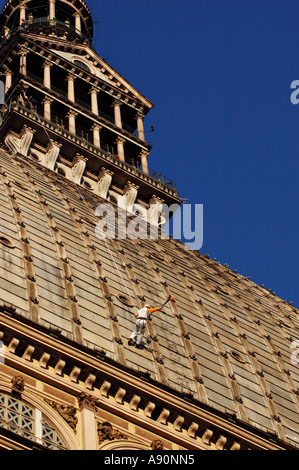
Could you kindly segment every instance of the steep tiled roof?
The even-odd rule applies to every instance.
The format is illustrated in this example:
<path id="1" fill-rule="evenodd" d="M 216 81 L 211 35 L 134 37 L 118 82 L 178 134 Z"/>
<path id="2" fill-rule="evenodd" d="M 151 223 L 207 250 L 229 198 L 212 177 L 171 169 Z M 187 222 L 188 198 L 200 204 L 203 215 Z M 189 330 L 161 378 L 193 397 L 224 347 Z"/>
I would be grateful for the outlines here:
<path id="1" fill-rule="evenodd" d="M 73 184 L 29 159 L 16 158 L 4 150 L 0 150 L 0 243 L 0 303 L 13 305 L 21 316 L 49 329 L 59 329 L 62 336 L 93 350 L 103 351 L 107 357 L 128 368 L 149 374 L 154 381 L 218 410 L 225 412 L 257 428 L 277 435 L 281 439 L 293 445 L 299 445 L 298 365 L 292 356 L 294 341 L 298 339 L 298 310 L 286 301 L 207 257 L 191 251 L 175 240 L 99 240 L 95 233 L 94 210 L 100 200 L 84 189 L 78 190 Z M 130 347 L 127 341 L 135 325 L 134 313 L 147 301 L 153 306 L 160 306 L 171 293 L 176 300 L 152 315 L 148 325 L 143 350 Z"/>

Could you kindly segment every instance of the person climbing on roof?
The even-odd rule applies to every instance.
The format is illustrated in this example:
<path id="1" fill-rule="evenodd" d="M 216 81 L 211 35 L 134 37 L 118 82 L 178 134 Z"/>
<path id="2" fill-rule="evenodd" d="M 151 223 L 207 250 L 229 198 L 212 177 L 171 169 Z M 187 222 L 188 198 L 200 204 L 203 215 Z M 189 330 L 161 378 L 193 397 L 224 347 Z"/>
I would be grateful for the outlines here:
<path id="1" fill-rule="evenodd" d="M 135 348 L 140 348 L 140 345 L 144 335 L 148 316 L 151 313 L 153 313 L 162 309 L 162 307 L 152 308 L 151 308 L 149 304 L 145 304 L 143 308 L 138 311 L 135 315 L 137 318 L 135 328 L 128 341 L 128 345 L 133 345 L 135 343 Z"/>

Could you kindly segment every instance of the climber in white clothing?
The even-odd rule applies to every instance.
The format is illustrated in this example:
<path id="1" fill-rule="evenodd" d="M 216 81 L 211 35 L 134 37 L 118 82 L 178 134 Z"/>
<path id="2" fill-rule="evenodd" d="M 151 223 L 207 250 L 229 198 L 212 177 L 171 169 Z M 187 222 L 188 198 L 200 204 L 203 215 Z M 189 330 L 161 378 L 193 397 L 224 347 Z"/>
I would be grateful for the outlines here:
<path id="1" fill-rule="evenodd" d="M 157 311 L 162 309 L 162 307 L 152 308 L 148 304 L 144 304 L 146 305 L 135 314 L 137 318 L 135 328 L 128 341 L 128 344 L 131 345 L 135 343 L 135 347 L 139 348 L 140 345 L 144 335 L 147 321 L 148 317 L 149 314 Z"/>

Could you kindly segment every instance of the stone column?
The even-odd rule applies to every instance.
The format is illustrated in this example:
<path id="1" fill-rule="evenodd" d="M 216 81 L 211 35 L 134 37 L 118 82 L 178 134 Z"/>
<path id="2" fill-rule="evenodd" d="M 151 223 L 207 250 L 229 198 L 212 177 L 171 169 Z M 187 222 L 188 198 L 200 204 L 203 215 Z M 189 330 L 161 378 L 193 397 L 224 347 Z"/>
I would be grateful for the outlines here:
<path id="1" fill-rule="evenodd" d="M 8 91 L 12 84 L 12 71 L 10 69 L 6 69 L 5 74 L 5 94 Z"/>
<path id="2" fill-rule="evenodd" d="M 27 8 L 25 3 L 21 3 L 20 6 L 20 14 L 19 25 L 23 25 L 26 21 L 26 8 Z"/>
<path id="3" fill-rule="evenodd" d="M 80 31 L 81 33 L 81 18 L 79 13 L 76 13 L 74 14 L 75 18 L 75 26 L 76 30 Z"/>
<path id="4" fill-rule="evenodd" d="M 77 113 L 75 111 L 71 110 L 67 113 L 66 117 L 68 117 L 69 121 L 69 132 L 76 135 L 76 123 L 75 119 L 77 115 Z"/>
<path id="5" fill-rule="evenodd" d="M 144 117 L 145 117 L 143 113 L 139 112 L 138 112 L 136 116 L 137 122 L 138 138 L 144 141 L 145 141 L 144 127 L 143 123 Z"/>
<path id="6" fill-rule="evenodd" d="M 55 19 L 56 14 L 55 11 L 55 0 L 49 0 L 49 19 L 52 20 L 50 19 Z"/>
<path id="7" fill-rule="evenodd" d="M 49 97 L 45 97 L 42 103 L 43 105 L 44 103 L 44 118 L 48 120 L 51 120 L 51 105 L 53 101 L 54 100 Z"/>
<path id="8" fill-rule="evenodd" d="M 67 78 L 68 84 L 68 98 L 70 101 L 75 102 L 75 92 L 74 85 L 75 77 L 73 75 L 69 74 L 68 74 Z"/>
<path id="9" fill-rule="evenodd" d="M 120 111 L 121 104 L 119 101 L 115 100 L 112 105 L 113 105 L 114 109 L 114 111 L 115 125 L 121 128 L 122 128 L 121 109 Z"/>
<path id="10" fill-rule="evenodd" d="M 50 89 L 51 89 L 51 69 L 52 65 L 50 62 L 46 61 L 45 61 L 43 65 L 44 71 L 44 86 Z"/>
<path id="11" fill-rule="evenodd" d="M 103 127 L 97 124 L 93 124 L 92 128 L 91 129 L 93 132 L 93 145 L 98 148 L 100 149 L 101 148 L 100 141 L 100 132 L 102 128 Z"/>
<path id="12" fill-rule="evenodd" d="M 115 142 L 117 145 L 117 153 L 120 160 L 121 161 L 125 162 L 125 158 L 124 149 L 125 139 L 119 136 L 118 136 Z"/>
<path id="13" fill-rule="evenodd" d="M 20 74 L 26 75 L 27 66 L 27 62 L 26 58 L 28 51 L 24 49 L 22 49 L 19 51 L 20 61 Z"/>
<path id="14" fill-rule="evenodd" d="M 78 397 L 79 407 L 79 432 L 81 436 L 82 450 L 97 450 L 97 433 L 95 415 L 97 401 L 95 398 L 88 396 L 83 393 Z"/>
<path id="15" fill-rule="evenodd" d="M 92 87 L 89 92 L 91 96 L 91 109 L 94 114 L 98 115 L 98 90 L 94 87 Z"/>
<path id="16" fill-rule="evenodd" d="M 146 174 L 149 174 L 148 164 L 148 160 L 149 152 L 143 149 L 140 153 L 139 156 L 141 160 L 142 171 Z"/>

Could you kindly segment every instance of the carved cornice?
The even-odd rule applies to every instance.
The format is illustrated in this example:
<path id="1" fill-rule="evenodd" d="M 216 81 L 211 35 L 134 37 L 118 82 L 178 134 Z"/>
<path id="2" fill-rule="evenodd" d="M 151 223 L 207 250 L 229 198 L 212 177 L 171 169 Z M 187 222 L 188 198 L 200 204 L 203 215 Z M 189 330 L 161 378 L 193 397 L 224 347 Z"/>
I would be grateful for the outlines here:
<path id="1" fill-rule="evenodd" d="M 145 107 L 150 110 L 153 106 L 153 104 L 124 79 L 119 74 L 119 73 L 110 66 L 100 57 L 92 51 L 88 52 L 93 55 L 95 60 L 99 61 L 98 66 L 101 70 L 118 79 L 116 84 L 109 83 L 100 77 L 93 75 L 70 62 L 59 54 L 54 52 L 55 47 L 60 47 L 55 38 L 47 38 L 47 48 L 42 45 L 42 38 L 34 36 L 34 40 L 24 32 L 22 32 L 15 36 L 18 40 L 13 43 L 8 53 L 19 53 L 20 48 L 26 52 L 31 51 L 50 63 L 58 65 L 76 77 L 85 79 L 90 84 L 110 95 L 115 97 L 119 101 L 128 105 L 140 112 L 144 112 Z M 73 43 L 69 43 L 64 47 L 69 47 L 71 52 L 81 55 L 82 51 L 87 47 Z M 126 92 L 117 87 L 117 83 L 121 84 L 126 87 Z M 49 45 L 49 41 L 53 41 L 53 44 Z M 4 65 L 1 63 L 0 68 Z M 51 53 L 49 50 L 51 47 Z"/>
<path id="2" fill-rule="evenodd" d="M 158 384 L 146 382 L 135 376 L 133 371 L 129 371 L 119 365 L 115 364 L 103 357 L 99 359 L 70 344 L 64 344 L 63 338 L 57 339 L 50 335 L 29 326 L 12 310 L 9 315 L 2 313 L 6 310 L 0 307 L 0 317 L 5 341 L 8 345 L 9 362 L 17 371 L 20 367 L 26 373 L 32 374 L 44 382 L 55 383 L 71 394 L 77 394 L 79 408 L 88 407 L 95 411 L 100 410 L 104 403 L 105 409 L 128 420 L 147 428 L 158 436 L 162 435 L 186 448 L 193 449 L 213 448 L 214 445 L 219 449 L 281 449 L 290 447 L 286 443 L 269 441 L 267 434 L 257 430 L 243 428 L 242 423 L 238 423 L 236 419 L 232 422 L 213 410 L 207 410 L 198 404 L 185 400 L 169 390 L 160 390 Z M 91 393 L 83 392 L 80 377 L 81 371 L 87 368 L 94 372 L 93 383 L 99 383 L 98 388 Z M 31 347 L 30 361 L 13 355 L 16 349 L 12 344 L 21 342 Z M 70 421 L 69 425 L 74 426 L 74 409 L 65 409 L 57 407 L 57 411 L 64 413 L 64 418 Z M 62 369 L 52 368 L 53 372 L 47 370 L 47 364 L 50 360 L 54 364 L 62 364 Z M 40 358 L 38 351 L 42 346 L 44 353 Z M 21 390 L 23 382 L 21 380 L 17 387 Z M 120 389 L 122 397 L 126 396 L 126 403 L 120 397 Z M 135 394 L 130 398 L 132 388 Z M 86 387 L 90 388 L 87 378 Z M 36 352 L 38 361 L 34 361 Z M 105 430 L 101 427 L 101 436 Z M 155 418 L 153 413 L 155 409 Z"/>
<path id="3" fill-rule="evenodd" d="M 24 125 L 19 134 L 10 130 L 5 137 L 7 146 L 15 153 L 21 153 L 26 156 L 32 139 L 29 141 L 30 133 L 41 132 L 44 134 L 45 128 L 54 141 L 59 141 L 63 140 L 66 144 L 74 147 L 74 152 L 78 149 L 91 159 L 95 159 L 99 158 L 117 175 L 124 170 L 135 185 L 138 181 L 139 191 L 139 197 L 142 199 L 141 191 L 148 192 L 149 186 L 154 187 L 153 190 L 163 193 L 163 199 L 168 203 L 176 202 L 181 203 L 177 195 L 177 191 L 152 177 L 141 172 L 134 167 L 113 157 L 113 156 L 81 140 L 66 130 L 46 120 L 39 119 L 29 110 L 14 103 L 6 112 L 5 116 L 7 128 L 16 115 L 21 115 L 23 119 L 36 129 Z M 29 138 L 23 142 L 22 138 L 26 129 Z M 33 147 L 39 146 L 36 138 Z M 67 166 L 67 162 L 61 158 L 60 161 Z M 43 158 L 38 164 L 45 165 Z"/>
<path id="4" fill-rule="evenodd" d="M 107 129 L 112 130 L 115 134 L 128 140 L 139 146 L 141 150 L 149 151 L 152 146 L 148 143 L 140 139 L 136 136 L 132 134 L 128 131 L 117 126 L 112 122 L 107 120 L 101 116 L 97 116 L 90 110 L 83 108 L 75 102 L 68 100 L 68 98 L 62 96 L 57 92 L 52 89 L 48 88 L 41 83 L 39 83 L 38 88 L 46 94 L 52 99 L 60 102 L 65 105 L 67 103 L 70 110 L 78 114 L 88 117 L 94 121 L 96 117 L 96 124 Z M 22 76 L 22 81 L 25 86 L 35 86 L 34 80 L 27 76 Z M 54 127 L 56 125 L 53 123 Z"/>

